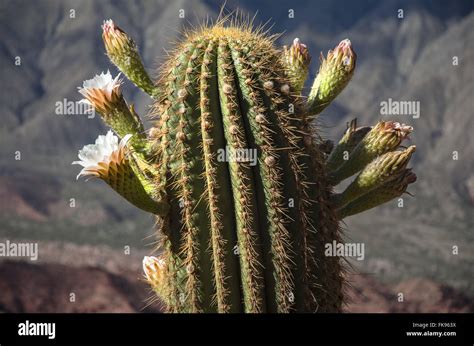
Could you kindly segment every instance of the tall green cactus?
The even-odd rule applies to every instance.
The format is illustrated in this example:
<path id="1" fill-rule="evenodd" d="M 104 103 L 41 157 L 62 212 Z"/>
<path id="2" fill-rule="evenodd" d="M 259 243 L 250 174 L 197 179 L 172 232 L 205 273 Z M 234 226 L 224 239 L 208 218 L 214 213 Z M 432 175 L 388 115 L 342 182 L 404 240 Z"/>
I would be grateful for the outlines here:
<path id="1" fill-rule="evenodd" d="M 80 150 L 81 175 L 94 175 L 104 180 L 133 204 L 158 216 L 161 245 L 157 257 L 146 257 L 143 262 L 146 278 L 170 312 L 340 312 L 344 302 L 344 268 L 341 258 L 324 256 L 325 243 L 342 242 L 339 222 L 342 218 L 376 206 L 402 194 L 417 177 L 406 166 L 415 146 L 397 152 L 400 142 L 412 131 L 410 127 L 393 122 L 381 122 L 372 128 L 357 129 L 354 120 L 329 156 L 323 148 L 323 143 L 313 126 L 315 118 L 346 86 L 354 71 L 356 57 L 349 40 L 344 40 L 324 59 L 307 100 L 301 95 L 310 60 L 307 48 L 297 38 L 291 47 L 277 50 L 273 39 L 248 27 L 223 22 L 186 35 L 161 69 L 159 80 L 153 84 L 146 73 L 133 40 L 109 20 L 104 23 L 103 36 L 108 56 L 130 80 L 154 98 L 155 125 L 146 135 L 133 107 L 128 107 L 120 91 L 121 80 L 104 74 L 84 83 L 80 91 L 85 97 L 84 102 L 91 105 L 123 140 L 101 140 Z M 346 191 L 334 195 L 332 186 L 360 171 Z"/>

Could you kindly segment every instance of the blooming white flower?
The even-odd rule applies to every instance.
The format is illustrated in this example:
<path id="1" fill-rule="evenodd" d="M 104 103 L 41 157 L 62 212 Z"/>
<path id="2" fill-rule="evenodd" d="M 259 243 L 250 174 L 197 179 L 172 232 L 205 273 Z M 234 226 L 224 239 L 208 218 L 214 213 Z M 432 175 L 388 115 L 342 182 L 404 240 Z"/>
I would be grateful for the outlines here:
<path id="1" fill-rule="evenodd" d="M 114 135 L 110 129 L 106 135 L 99 135 L 94 144 L 90 144 L 83 147 L 79 152 L 78 156 L 80 160 L 72 162 L 72 164 L 77 164 L 82 166 L 83 168 L 76 178 L 77 180 L 82 176 L 89 176 L 103 177 L 107 176 L 110 163 L 120 163 L 124 160 L 126 151 L 126 145 L 132 134 L 126 134 L 119 143 L 118 137 Z"/>
<path id="2" fill-rule="evenodd" d="M 94 78 L 84 81 L 82 87 L 78 87 L 79 92 L 86 98 L 80 101 L 80 103 L 84 103 L 92 106 L 98 110 L 103 112 L 108 108 L 112 107 L 114 103 L 118 102 L 122 96 L 121 91 L 121 86 L 124 79 L 120 79 L 120 72 L 114 79 L 108 69 L 107 73 L 102 72 L 100 75 L 96 75 Z"/>
<path id="3" fill-rule="evenodd" d="M 165 263 L 164 259 L 153 256 L 144 256 L 142 264 L 143 264 L 143 269 L 146 277 L 148 281 L 152 282 L 155 281 L 160 281 L 163 267 L 164 267 Z"/>

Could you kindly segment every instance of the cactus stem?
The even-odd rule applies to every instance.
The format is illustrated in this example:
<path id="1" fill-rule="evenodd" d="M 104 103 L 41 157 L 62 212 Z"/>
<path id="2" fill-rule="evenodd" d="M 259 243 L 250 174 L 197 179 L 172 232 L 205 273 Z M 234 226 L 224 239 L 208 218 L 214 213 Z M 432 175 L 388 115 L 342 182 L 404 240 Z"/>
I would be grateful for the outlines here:
<path id="1" fill-rule="evenodd" d="M 224 192 L 230 190 L 230 183 L 228 179 L 229 173 L 225 162 L 216 161 L 215 154 L 219 148 L 224 148 L 226 144 L 223 133 L 223 126 L 218 103 L 208 101 L 219 99 L 217 75 L 211 71 L 217 71 L 217 46 L 214 41 L 210 41 L 204 55 L 204 61 L 210 63 L 204 63 L 201 68 L 201 92 L 204 96 L 201 100 L 201 130 L 203 138 L 203 148 L 205 157 L 206 173 L 206 184 L 209 202 L 209 208 L 214 270 L 215 276 L 216 299 L 219 312 L 242 312 L 238 256 L 233 253 L 233 248 L 236 243 L 234 220 L 229 217 L 224 217 L 224 211 L 233 209 L 231 202 Z"/>
<path id="2" fill-rule="evenodd" d="M 159 169 L 161 180 L 157 181 L 157 185 L 165 189 L 169 198 L 169 203 L 171 207 L 171 211 L 163 221 L 163 226 L 161 230 L 164 234 L 163 247 L 167 254 L 170 260 L 165 275 L 169 284 L 169 301 L 175 302 L 169 306 L 170 312 L 190 311 L 187 302 L 187 297 L 185 287 L 187 274 L 184 268 L 183 259 L 180 255 L 182 240 L 182 233 L 173 231 L 182 229 L 184 227 L 181 218 L 181 204 L 184 202 L 175 194 L 176 176 L 170 170 L 171 166 L 174 165 L 175 158 L 177 154 L 174 139 L 177 131 L 179 118 L 173 115 L 179 110 L 180 102 L 178 102 L 177 94 L 171 91 L 178 90 L 184 82 L 184 72 L 187 67 L 187 63 L 194 49 L 195 43 L 191 42 L 183 50 L 183 54 L 179 55 L 176 61 L 172 61 L 163 69 L 170 71 L 166 74 L 172 77 L 167 82 L 161 81 L 166 86 L 168 95 L 154 111 L 162 116 L 160 118 L 160 135 L 159 142 L 161 143 L 160 156 L 157 161 L 161 164 Z"/>
<path id="3" fill-rule="evenodd" d="M 266 307 L 264 284 L 264 271 L 261 245 L 259 221 L 255 193 L 254 178 L 252 168 L 247 162 L 228 162 L 231 178 L 237 229 L 238 247 L 240 255 L 241 272 L 245 310 L 247 312 L 266 312 Z M 235 76 L 233 70 L 229 47 L 225 41 L 221 38 L 218 49 L 218 66 L 219 96 L 226 140 L 231 150 L 248 149 L 244 125 L 242 121 L 242 116 L 235 93 L 225 93 L 223 88 L 226 84 L 235 90 Z"/>
<path id="4" fill-rule="evenodd" d="M 146 279 L 171 312 L 339 312 L 344 304 L 345 265 L 339 256 L 325 256 L 325 244 L 342 241 L 339 219 L 368 209 L 401 195 L 416 177 L 406 166 L 415 147 L 396 151 L 412 127 L 393 122 L 381 122 L 372 128 L 358 128 L 353 120 L 337 146 L 320 138 L 312 120 L 344 89 L 353 74 L 356 58 L 349 41 L 344 39 L 324 60 L 307 101 L 301 96 L 310 58 L 306 46 L 295 40 L 292 47 L 280 50 L 274 47 L 274 36 L 268 37 L 262 28 L 253 31 L 250 20 L 226 17 L 213 26 L 185 32 L 185 36 L 160 71 L 159 94 L 144 70 L 134 42 L 110 21 L 104 24 L 104 39 L 109 57 L 136 84 L 155 98 L 154 111 L 157 120 L 146 137 L 133 106 L 128 107 L 120 92 L 120 81 L 108 74 L 98 78 L 101 83 L 85 83 L 86 100 L 100 110 L 106 123 L 124 138 L 119 150 L 113 155 L 93 145 L 79 154 L 84 174 L 100 176 L 132 203 L 157 214 L 157 226 L 161 233 L 157 257 L 144 258 L 144 268 Z M 333 185 L 359 172 L 358 177 L 340 194 L 333 194 Z M 124 144 L 131 133 L 133 141 L 128 149 Z M 110 148 L 115 150 L 119 143 L 113 142 Z"/>
<path id="5" fill-rule="evenodd" d="M 210 231 L 207 225 L 208 221 L 206 217 L 208 206 L 202 197 L 205 192 L 205 171 L 203 153 L 201 145 L 202 141 L 201 126 L 201 111 L 198 106 L 200 101 L 200 91 L 198 75 L 201 71 L 196 67 L 201 65 L 203 58 L 203 50 L 198 48 L 198 44 L 188 62 L 182 87 L 178 92 L 178 102 L 181 102 L 180 106 L 180 117 L 176 137 L 176 146 L 178 150 L 177 182 L 177 187 L 183 203 L 182 213 L 184 224 L 185 240 L 182 246 L 182 252 L 185 257 L 184 264 L 187 269 L 187 279 L 185 287 L 189 295 L 189 304 L 192 312 L 213 312 L 215 308 L 211 298 L 215 295 L 214 288 L 213 275 L 211 275 L 212 259 L 208 250 L 211 239 Z"/>
<path id="6" fill-rule="evenodd" d="M 268 110 L 260 100 L 262 96 L 258 90 L 258 79 L 267 80 L 263 85 L 271 83 L 272 88 L 263 88 L 268 92 L 273 92 L 275 85 L 275 81 L 269 80 L 270 74 L 258 74 L 255 70 L 251 72 L 251 66 L 247 66 L 241 57 L 241 47 L 233 43 L 229 43 L 232 53 L 233 63 L 238 81 L 238 94 L 241 108 L 243 113 L 247 114 L 245 125 L 249 141 L 249 147 L 258 149 L 259 169 L 254 169 L 257 186 L 262 186 L 257 191 L 263 192 L 257 195 L 257 202 L 262 213 L 260 223 L 264 235 L 269 235 L 268 239 L 262 236 L 264 257 L 266 272 L 267 308 L 281 312 L 288 312 L 295 303 L 295 291 L 292 276 L 294 269 L 294 252 L 287 226 L 290 220 L 295 220 L 295 216 L 291 217 L 284 196 L 289 194 L 288 185 L 294 184 L 292 180 L 283 182 L 281 167 L 288 166 L 287 154 L 283 150 L 277 151 L 275 145 L 278 138 L 277 133 L 278 129 L 269 122 L 257 122 L 256 117 L 260 112 L 269 114 Z M 277 306 L 269 306 L 270 302 Z"/>

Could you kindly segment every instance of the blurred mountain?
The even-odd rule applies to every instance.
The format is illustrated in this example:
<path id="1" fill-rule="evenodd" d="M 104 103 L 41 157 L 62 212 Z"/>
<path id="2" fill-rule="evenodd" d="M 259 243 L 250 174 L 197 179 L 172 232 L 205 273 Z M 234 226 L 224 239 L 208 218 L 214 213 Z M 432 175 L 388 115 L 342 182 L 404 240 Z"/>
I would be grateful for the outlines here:
<path id="1" fill-rule="evenodd" d="M 156 307 L 145 309 L 146 289 L 145 283 L 139 281 L 125 273 L 118 275 L 107 272 L 101 269 L 92 267 L 74 268 L 58 264 L 36 265 L 23 262 L 0 262 L 0 276 L 10 278 L 1 282 L 2 296 L 0 300 L 0 312 L 34 313 L 38 312 L 47 313 L 91 313 L 95 312 L 110 313 L 159 312 Z M 60 276 L 62 280 L 55 280 Z"/>
<path id="2" fill-rule="evenodd" d="M 119 273 L 113 273 L 99 267 L 89 266 L 71 266 L 53 263 L 43 264 L 33 264 L 25 262 L 3 261 L 0 265 L 0 276 L 10 278 L 1 281 L 0 312 L 19 313 L 27 312 L 32 313 L 90 313 L 94 312 L 109 313 L 160 312 L 165 309 L 160 302 L 151 300 L 152 295 L 144 282 L 137 280 L 137 273 L 123 271 Z M 364 313 L 369 312 L 378 313 L 439 312 L 461 313 L 474 312 L 474 302 L 473 298 L 442 284 L 426 279 L 405 280 L 392 287 L 381 283 L 368 276 L 358 275 L 351 279 L 352 287 L 348 294 L 348 304 L 343 311 L 347 312 Z M 398 302 L 398 292 L 404 292 L 404 302 Z M 61 280 L 55 279 L 61 276 Z"/>
<path id="3" fill-rule="evenodd" d="M 474 99 L 474 3 L 470 1 L 348 1 L 263 1 L 239 0 L 225 3 L 229 11 L 238 8 L 252 15 L 257 12 L 255 23 L 270 22 L 272 32 L 284 32 L 277 44 L 288 44 L 296 36 L 308 44 L 313 56 L 311 75 L 316 75 L 318 53 L 333 48 L 341 39 L 350 38 L 358 55 L 356 74 L 348 87 L 318 120 L 324 136 L 337 140 L 344 130 L 346 122 L 357 116 L 361 125 L 374 124 L 380 117 L 380 103 L 389 99 L 419 101 L 421 106 L 420 118 L 396 115 L 389 118 L 411 124 L 415 129 L 410 141 L 418 146 L 413 165 L 419 179 L 404 198 L 403 209 L 394 201 L 381 208 L 346 220 L 346 238 L 366 244 L 366 260 L 354 266 L 390 283 L 413 277 L 423 277 L 445 283 L 474 295 L 474 283 L 469 273 L 474 265 L 474 160 L 473 117 Z M 58 240 L 84 244 L 106 244 L 121 248 L 127 245 L 142 247 L 152 242 L 153 218 L 131 207 L 100 182 L 74 181 L 79 168 L 70 164 L 77 157 L 77 150 L 106 131 L 100 120 L 79 114 L 63 115 L 55 114 L 56 102 L 80 100 L 77 87 L 95 74 L 108 69 L 117 74 L 116 68 L 107 61 L 102 44 L 100 26 L 104 19 L 112 18 L 137 41 L 146 66 L 155 72 L 183 28 L 199 24 L 208 18 L 216 18 L 222 4 L 218 1 L 46 1 L 16 1 L 0 0 L 0 77 L 2 81 L 0 139 L 0 237 Z M 136 104 L 139 114 L 147 114 L 150 100 L 127 82 L 124 91 L 127 100 Z M 179 18 L 179 9 L 185 9 L 186 18 Z M 459 247 L 459 253 L 453 256 L 453 246 Z M 294 10 L 294 18 L 289 18 L 289 10 Z M 457 152 L 458 160 L 453 160 L 453 152 Z M 403 9 L 403 19 L 396 16 Z M 456 56 L 458 64 L 452 65 Z"/>

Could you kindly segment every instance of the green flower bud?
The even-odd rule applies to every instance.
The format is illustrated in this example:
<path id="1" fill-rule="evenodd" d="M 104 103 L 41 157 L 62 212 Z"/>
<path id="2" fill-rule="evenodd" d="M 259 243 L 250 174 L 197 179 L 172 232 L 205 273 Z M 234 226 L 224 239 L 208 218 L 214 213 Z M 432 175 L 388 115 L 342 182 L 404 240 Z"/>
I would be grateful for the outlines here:
<path id="1" fill-rule="evenodd" d="M 108 56 L 113 63 L 135 84 L 145 92 L 151 96 L 155 97 L 157 91 L 151 79 L 145 70 L 135 42 L 121 29 L 115 25 L 113 21 L 109 18 L 102 26 L 103 32 L 102 36 Z"/>
<path id="2" fill-rule="evenodd" d="M 309 52 L 306 45 L 301 43 L 299 39 L 295 38 L 292 45 L 288 49 L 287 45 L 283 47 L 283 62 L 286 67 L 287 71 L 287 75 L 289 76 L 291 85 L 296 92 L 300 93 L 304 86 L 305 81 L 307 77 L 309 70 L 309 66 L 311 59 Z"/>
<path id="3" fill-rule="evenodd" d="M 350 123 L 347 124 L 347 129 L 341 139 L 328 158 L 327 163 L 327 169 L 332 172 L 344 163 L 344 157 L 347 153 L 351 153 L 352 151 L 360 142 L 371 129 L 372 128 L 368 126 L 362 127 L 357 127 L 357 119 L 353 119 Z"/>
<path id="4" fill-rule="evenodd" d="M 363 212 L 372 208 L 376 207 L 402 195 L 402 194 L 406 192 L 408 185 L 416 181 L 417 177 L 410 169 L 406 169 L 394 179 L 389 181 L 388 181 L 379 187 L 365 194 L 346 205 L 338 211 L 340 219 Z"/>
<path id="5" fill-rule="evenodd" d="M 389 152 L 377 158 L 372 162 L 366 166 L 353 182 L 346 188 L 344 192 L 335 197 L 337 207 L 340 208 L 361 196 L 391 180 L 398 178 L 402 174 L 403 174 L 412 155 L 416 148 L 416 146 L 412 146 L 402 151 L 397 151 Z"/>
<path id="6" fill-rule="evenodd" d="M 412 132 L 413 128 L 410 126 L 391 121 L 381 121 L 369 131 L 352 151 L 349 156 L 349 159 L 342 164 L 338 169 L 331 173 L 330 179 L 334 185 L 358 172 L 377 157 L 385 153 L 396 149 L 407 136 Z"/>
<path id="7" fill-rule="evenodd" d="M 330 104 L 334 99 L 346 86 L 352 77 L 354 72 L 356 61 L 356 55 L 352 48 L 350 40 L 345 39 L 333 50 L 329 51 L 325 59 L 321 53 L 320 60 L 320 67 L 319 72 L 313 84 L 308 100 L 309 111 L 314 114 L 318 114 Z"/>

